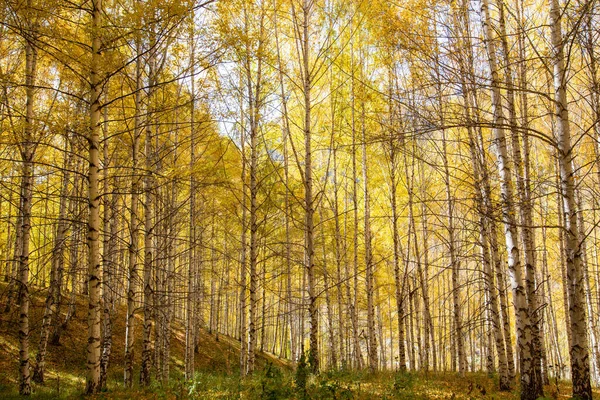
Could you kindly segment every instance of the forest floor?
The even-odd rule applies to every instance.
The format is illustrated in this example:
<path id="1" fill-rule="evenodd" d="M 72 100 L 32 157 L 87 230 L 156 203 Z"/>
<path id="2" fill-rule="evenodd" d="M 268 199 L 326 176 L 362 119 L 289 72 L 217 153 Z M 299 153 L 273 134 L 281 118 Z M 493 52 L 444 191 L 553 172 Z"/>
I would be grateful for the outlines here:
<path id="1" fill-rule="evenodd" d="M 495 378 L 482 373 L 473 373 L 461 378 L 452 373 L 405 373 L 381 372 L 372 375 L 366 372 L 338 371 L 325 372 L 317 376 L 293 369 L 291 364 L 268 353 L 260 353 L 258 357 L 259 370 L 251 377 L 241 380 L 238 373 L 239 341 L 224 335 L 215 336 L 202 329 L 198 351 L 195 356 L 197 374 L 193 382 L 182 380 L 184 332 L 182 327 L 174 326 L 171 355 L 171 379 L 165 384 L 156 381 L 147 388 L 123 389 L 122 382 L 124 354 L 125 311 L 122 307 L 116 313 L 112 352 L 107 391 L 93 397 L 97 399 L 185 399 L 332 399 L 466 399 L 518 399 L 518 392 L 497 392 Z M 87 328 L 86 299 L 82 296 L 76 296 L 76 311 L 62 336 L 60 345 L 48 345 L 46 379 L 44 384 L 33 384 L 33 398 L 45 399 L 66 398 L 81 398 L 85 382 Z M 9 313 L 4 313 L 7 285 L 0 282 L 0 399 L 18 398 L 18 344 L 17 307 L 13 306 Z M 46 291 L 32 287 L 30 347 L 32 362 L 38 347 L 40 325 Z M 570 399 L 570 385 L 566 382 L 556 382 L 545 388 L 547 399 Z M 138 336 L 135 345 L 136 363 L 141 351 L 141 341 Z M 594 398 L 600 398 L 600 392 L 595 391 Z M 137 328 L 139 334 L 141 327 L 141 316 Z"/>

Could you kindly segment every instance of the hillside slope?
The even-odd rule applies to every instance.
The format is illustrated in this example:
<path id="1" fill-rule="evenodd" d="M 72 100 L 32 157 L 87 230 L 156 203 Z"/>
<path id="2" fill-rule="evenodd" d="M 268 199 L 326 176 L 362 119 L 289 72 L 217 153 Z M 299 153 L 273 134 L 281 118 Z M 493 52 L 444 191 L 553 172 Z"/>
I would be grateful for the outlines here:
<path id="1" fill-rule="evenodd" d="M 85 385 L 85 377 L 87 330 L 86 296 L 77 295 L 75 299 L 75 312 L 62 335 L 60 345 L 48 345 L 46 378 L 44 385 L 33 384 L 34 393 L 52 395 L 67 393 L 81 393 Z M 198 351 L 195 356 L 196 371 L 226 374 L 238 374 L 239 342 L 235 339 L 222 334 L 216 336 L 201 328 L 200 333 Z M 18 308 L 14 304 L 9 313 L 0 312 L 0 398 L 16 393 L 18 382 L 19 353 L 18 348 Z M 108 382 L 109 391 L 122 385 L 124 355 L 125 307 L 118 307 L 114 322 L 112 354 L 109 367 Z M 33 363 L 37 351 L 46 290 L 32 286 L 31 291 L 30 324 L 30 356 Z M 175 379 L 181 379 L 184 365 L 184 330 L 180 323 L 174 323 L 172 331 L 170 374 Z M 136 324 L 135 329 L 136 339 L 134 347 L 136 363 L 134 374 L 136 380 L 139 375 L 139 360 L 141 352 L 141 315 L 136 315 Z M 259 366 L 269 362 L 283 368 L 290 367 L 290 363 L 267 353 L 260 353 L 257 359 Z M 8 286 L 4 283 L 0 283 L 0 311 L 4 311 Z M 61 319 L 64 319 L 67 307 L 63 307 Z"/>

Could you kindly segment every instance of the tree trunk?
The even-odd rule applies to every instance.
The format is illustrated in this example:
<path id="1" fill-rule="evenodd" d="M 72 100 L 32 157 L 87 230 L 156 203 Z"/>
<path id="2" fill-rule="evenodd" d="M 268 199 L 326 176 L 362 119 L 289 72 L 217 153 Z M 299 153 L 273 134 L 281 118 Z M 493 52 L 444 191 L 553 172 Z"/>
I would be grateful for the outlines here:
<path id="1" fill-rule="evenodd" d="M 197 192 L 195 172 L 196 156 L 195 150 L 196 148 L 196 125 L 195 116 L 196 110 L 195 103 L 196 99 L 195 88 L 195 31 L 192 26 L 189 39 L 190 55 L 189 53 L 190 83 L 191 88 L 190 99 L 190 162 L 189 166 L 190 176 L 188 239 L 187 287 L 185 309 L 185 338 L 184 375 L 186 380 L 190 381 L 194 379 L 195 368 L 194 355 L 194 334 L 195 328 L 194 323 L 195 317 L 194 312 L 195 280 L 197 272 L 196 261 L 196 190 Z M 193 11 L 190 24 L 195 24 L 194 17 L 195 13 Z"/>
<path id="2" fill-rule="evenodd" d="M 535 378 L 534 357 L 535 352 L 529 306 L 523 284 L 523 274 L 517 236 L 515 209 L 513 201 L 514 192 L 510 168 L 504 127 L 506 123 L 503 113 L 496 57 L 496 48 L 490 23 L 488 0 L 482 0 L 481 6 L 482 22 L 491 74 L 492 103 L 493 107 L 493 132 L 500 178 L 501 200 L 505 233 L 506 246 L 508 254 L 508 266 L 511 276 L 513 295 L 513 303 L 515 308 L 520 367 L 521 395 L 521 400 L 535 400 L 542 394 Z"/>
<path id="3" fill-rule="evenodd" d="M 48 342 L 52 321 L 59 317 L 57 313 L 58 296 L 60 295 L 60 287 L 62 283 L 62 276 L 64 265 L 64 258 L 65 240 L 68 228 L 68 224 L 66 219 L 68 188 L 70 176 L 70 154 L 68 150 L 69 137 L 65 134 L 65 158 L 63 166 L 63 174 L 60 194 L 59 205 L 58 221 L 51 260 L 50 283 L 46 299 L 40 335 L 40 340 L 33 373 L 33 380 L 38 383 L 44 383 L 45 367 L 45 360 Z"/>
<path id="4" fill-rule="evenodd" d="M 553 49 L 552 54 L 552 61 L 554 68 L 554 96 L 556 124 L 555 128 L 558 148 L 558 160 L 562 191 L 563 203 L 566 261 L 570 324 L 567 328 L 571 331 L 571 343 L 570 348 L 572 381 L 573 385 L 573 396 L 584 400 L 592 399 L 585 306 L 582 257 L 581 248 L 583 238 L 580 237 L 577 215 L 577 206 L 575 196 L 575 181 L 573 167 L 573 159 L 574 155 L 571 137 L 566 87 L 567 83 L 562 34 L 561 29 L 561 11 L 558 0 L 550 0 L 551 40 Z"/>
<path id="5" fill-rule="evenodd" d="M 101 41 L 100 32 L 101 28 L 102 0 L 92 0 L 92 19 L 91 23 L 92 55 L 92 61 L 90 66 L 91 78 L 90 105 L 90 130 L 88 138 L 89 148 L 89 171 L 88 175 L 89 187 L 88 254 L 88 263 L 89 267 L 88 276 L 88 331 L 87 362 L 88 374 L 86 386 L 86 394 L 93 394 L 100 390 L 100 378 L 101 320 L 100 299 L 102 290 L 101 285 L 101 274 L 102 270 L 100 262 L 99 243 L 100 222 L 99 211 L 100 202 L 98 169 L 100 165 L 99 146 L 99 124 L 101 111 L 99 101 L 102 85 L 99 73 L 101 57 Z"/>
<path id="6" fill-rule="evenodd" d="M 280 89 L 280 95 L 282 106 L 282 127 L 284 182 L 285 187 L 284 198 L 285 226 L 285 257 L 287 284 L 286 287 L 286 300 L 287 304 L 286 319 L 289 331 L 290 354 L 290 358 L 293 362 L 297 359 L 296 338 L 295 325 L 293 315 L 294 310 L 292 296 L 292 273 L 291 250 L 291 231 L 290 227 L 291 213 L 289 180 L 289 154 L 288 145 L 290 130 L 289 118 L 283 77 L 284 73 L 282 64 L 279 40 L 277 17 L 278 13 L 276 11 L 273 15 L 274 23 L 274 34 L 275 38 L 278 70 L 278 77 Z"/>
<path id="7" fill-rule="evenodd" d="M 312 149 L 311 109 L 312 105 L 311 95 L 312 79 L 312 70 L 309 59 L 310 51 L 310 20 L 314 3 L 310 0 L 303 0 L 302 6 L 301 61 L 302 85 L 304 113 L 303 129 L 304 133 L 304 174 L 303 178 L 304 190 L 305 225 L 305 258 L 304 263 L 307 280 L 307 292 L 309 303 L 308 309 L 310 322 L 309 349 L 308 362 L 313 373 L 319 371 L 320 361 L 318 342 L 318 295 L 315 287 L 316 283 L 314 268 L 314 214 L 315 210 L 313 192 Z"/>
<path id="8" fill-rule="evenodd" d="M 362 352 L 360 344 L 358 313 L 357 307 L 359 267 L 358 262 L 359 257 L 358 248 L 359 223 L 358 210 L 358 191 L 357 158 L 357 151 L 355 117 L 355 102 L 356 98 L 355 91 L 355 71 L 354 63 L 353 50 L 351 47 L 351 120 L 352 142 L 351 146 L 352 150 L 352 195 L 353 217 L 353 273 L 352 277 L 354 293 L 353 298 L 348 292 L 348 300 L 350 303 L 350 307 L 353 331 L 354 362 L 355 368 L 362 369 L 363 365 L 362 360 Z"/>
<path id="9" fill-rule="evenodd" d="M 480 242 L 484 269 L 483 273 L 486 297 L 488 298 L 490 319 L 494 328 L 494 337 L 498 356 L 499 390 L 510 390 L 512 378 L 510 374 L 507 349 L 503 332 L 498 304 L 499 296 L 494 285 L 494 266 L 502 267 L 499 259 L 497 237 L 493 214 L 493 208 L 491 204 L 491 189 L 489 183 L 489 174 L 486 167 L 484 155 L 480 154 L 480 146 L 478 146 L 478 139 L 470 123 L 473 117 L 471 110 L 473 106 L 465 77 L 465 68 L 461 62 L 461 87 L 464 94 L 464 105 L 470 153 L 474 178 L 476 203 L 478 208 L 481 233 Z M 505 284 L 499 281 L 498 286 Z M 510 325 L 506 324 L 509 333 Z M 491 345 L 489 350 L 492 354 Z"/>
<path id="10" fill-rule="evenodd" d="M 365 110 L 364 99 L 361 103 L 361 120 L 362 142 L 362 171 L 364 199 L 364 226 L 365 256 L 365 264 L 366 270 L 365 274 L 367 302 L 367 328 L 368 346 L 369 368 L 370 372 L 375 372 L 378 368 L 378 361 L 375 314 L 374 295 L 374 270 L 372 250 L 370 211 L 370 202 L 368 184 L 369 180 L 368 169 L 368 159 L 366 141 Z"/>
<path id="11" fill-rule="evenodd" d="M 34 167 L 33 163 L 35 145 L 33 141 L 34 127 L 34 97 L 37 60 L 37 51 L 34 46 L 33 39 L 28 33 L 25 43 L 26 65 L 25 75 L 26 97 L 26 107 L 24 137 L 21 153 L 22 163 L 22 172 L 20 192 L 20 206 L 19 210 L 17 242 L 15 248 L 18 255 L 18 293 L 19 315 L 19 349 L 20 375 L 19 394 L 24 395 L 31 395 L 29 348 L 29 307 L 30 303 L 29 292 L 29 246 L 31 227 L 31 215 L 34 179 Z M 32 1 L 28 0 L 27 5 L 28 11 L 32 10 Z"/>
<path id="12" fill-rule="evenodd" d="M 143 183 L 144 199 L 144 246 L 143 269 L 143 298 L 142 302 L 143 316 L 143 331 L 140 378 L 140 385 L 147 386 L 150 382 L 150 374 L 152 351 L 151 335 L 153 322 L 153 308 L 151 303 L 153 298 L 152 278 L 154 263 L 154 199 L 155 193 L 153 172 L 154 164 L 154 150 L 152 141 L 154 137 L 154 130 L 157 129 L 155 118 L 155 98 L 154 93 L 157 76 L 155 61 L 155 54 L 151 54 L 149 62 L 148 83 L 148 105 L 145 138 L 145 174 Z M 155 45 L 155 39 L 152 37 L 150 46 Z"/>
<path id="13" fill-rule="evenodd" d="M 139 204 L 140 180 L 138 174 L 139 164 L 139 152 L 142 124 L 141 126 L 142 103 L 142 46 L 140 37 L 136 37 L 136 68 L 134 104 L 135 108 L 132 150 L 132 173 L 130 219 L 130 240 L 128 250 L 127 305 L 125 341 L 124 382 L 125 387 L 131 388 L 133 383 L 133 370 L 134 356 L 136 293 L 138 286 L 138 276 L 137 268 L 139 248 L 139 218 L 138 214 Z"/>
<path id="14" fill-rule="evenodd" d="M 422 198 L 421 209 L 422 213 L 421 220 L 423 246 L 422 261 L 418 266 L 419 283 L 420 283 L 423 298 L 424 328 L 424 341 L 425 363 L 424 368 L 427 372 L 429 368 L 430 351 L 431 356 L 433 371 L 437 371 L 437 360 L 436 343 L 434 335 L 434 330 L 429 293 L 429 272 L 430 267 L 429 256 L 429 243 L 428 239 L 429 233 L 427 213 L 424 167 L 421 162 L 420 174 L 422 189 Z"/>
<path id="15" fill-rule="evenodd" d="M 109 199 L 108 193 L 110 192 L 108 170 L 110 163 L 108 145 L 108 108 L 104 106 L 103 121 L 104 138 L 103 153 L 104 163 L 103 174 L 104 184 L 103 188 L 104 194 L 103 205 L 104 217 L 103 224 L 104 222 L 103 253 L 102 257 L 103 273 L 103 295 L 102 299 L 103 307 L 103 324 L 104 330 L 102 344 L 102 351 L 100 369 L 100 388 L 105 390 L 106 386 L 109 362 L 112 350 L 112 334 L 114 307 L 114 294 L 117 293 L 115 274 L 115 261 L 117 233 L 117 214 L 116 210 L 117 198 L 117 188 L 114 187 Z M 117 182 L 113 181 L 115 186 Z"/>
<path id="16" fill-rule="evenodd" d="M 254 109 L 255 105 L 253 97 L 253 92 L 250 67 L 250 62 L 248 59 L 246 68 L 249 109 L 250 141 L 250 163 L 249 167 L 250 181 L 249 187 L 250 195 L 250 218 L 249 223 L 250 233 L 249 264 L 250 286 L 249 294 L 250 304 L 248 328 L 248 353 L 247 372 L 252 373 L 255 368 L 255 363 L 257 340 L 256 330 L 258 301 L 258 271 L 257 267 L 258 259 L 258 222 L 257 218 L 258 204 L 258 178 L 257 180 L 258 156 L 257 142 L 258 128 L 255 118 L 258 112 Z"/>
<path id="17" fill-rule="evenodd" d="M 247 169 L 245 123 L 243 100 L 240 98 L 240 148 L 242 163 L 241 179 L 242 183 L 242 205 L 241 238 L 240 265 L 240 290 L 239 294 L 240 300 L 240 307 L 239 311 L 240 317 L 240 329 L 239 333 L 240 347 L 240 376 L 246 376 L 248 363 L 248 356 L 247 325 L 246 321 L 247 315 L 246 297 L 247 287 L 247 230 L 248 226 L 247 209 Z M 242 79 L 240 75 L 240 84 Z"/>
<path id="18" fill-rule="evenodd" d="M 533 227 L 532 206 L 527 186 L 525 168 L 522 155 L 515 103 L 515 93 L 513 81 L 513 74 L 505 25 L 504 6 L 502 1 L 496 0 L 499 13 L 499 33 L 506 72 L 504 78 L 507 94 L 508 121 L 511 134 L 513 163 L 519 203 L 519 220 L 521 227 L 521 241 L 523 248 L 525 267 L 525 276 L 527 295 L 529 305 L 533 340 L 533 365 L 534 380 L 539 396 L 543 396 L 542 357 L 541 344 L 541 332 L 538 322 L 540 318 L 538 314 L 539 307 L 536 290 L 536 273 L 535 244 Z M 521 85 L 524 89 L 521 94 L 524 107 L 528 104 L 527 100 L 525 68 L 521 68 Z M 523 124 L 521 128 L 528 129 L 527 108 L 523 108 Z M 525 154 L 528 154 L 528 148 L 527 131 L 523 134 Z"/>
<path id="19" fill-rule="evenodd" d="M 333 207 L 335 227 L 335 249 L 337 280 L 338 284 L 336 290 L 337 295 L 338 329 L 338 339 L 340 360 L 343 368 L 346 366 L 347 361 L 344 344 L 345 330 L 346 325 L 344 319 L 346 317 L 344 311 L 344 303 L 342 286 L 344 286 L 342 271 L 345 258 L 345 251 L 342 247 L 342 237 L 339 216 L 339 194 L 338 179 L 337 156 L 337 148 L 333 148 L 333 187 L 334 192 Z"/>
<path id="20" fill-rule="evenodd" d="M 448 249 L 449 253 L 451 273 L 453 314 L 454 327 L 453 331 L 455 336 L 456 347 L 458 363 L 458 371 L 461 375 L 465 374 L 467 367 L 466 353 L 465 349 L 460 308 L 461 309 L 459 286 L 460 263 L 456 253 L 456 244 L 454 218 L 454 201 L 451 191 L 449 165 L 447 155 L 445 130 L 442 130 L 442 152 L 444 168 L 444 180 L 446 192 L 447 210 Z"/>
<path id="21" fill-rule="evenodd" d="M 327 254 L 328 254 L 328 249 L 326 241 L 326 237 L 324 227 L 324 223 L 325 219 L 323 214 L 323 210 L 322 206 L 319 210 L 319 214 L 321 223 L 321 228 L 320 232 L 322 243 L 322 253 L 323 261 L 322 268 L 324 287 L 325 298 L 326 302 L 328 335 L 329 335 L 330 357 L 329 369 L 336 369 L 338 363 L 337 346 L 333 323 L 334 321 L 334 316 L 331 298 L 331 288 L 329 278 Z"/>
<path id="22" fill-rule="evenodd" d="M 398 223 L 397 186 L 398 184 L 396 174 L 398 166 L 397 144 L 395 140 L 397 117 L 392 97 L 392 91 L 391 72 L 390 75 L 390 90 L 388 103 L 390 118 L 390 126 L 392 130 L 389 135 L 389 160 L 390 164 L 389 168 L 390 176 L 390 193 L 393 245 L 393 262 L 396 305 L 398 336 L 398 367 L 400 371 L 406 371 L 406 366 L 405 334 L 404 327 L 405 310 L 404 303 L 404 277 L 400 271 L 400 239 L 398 229 Z"/>

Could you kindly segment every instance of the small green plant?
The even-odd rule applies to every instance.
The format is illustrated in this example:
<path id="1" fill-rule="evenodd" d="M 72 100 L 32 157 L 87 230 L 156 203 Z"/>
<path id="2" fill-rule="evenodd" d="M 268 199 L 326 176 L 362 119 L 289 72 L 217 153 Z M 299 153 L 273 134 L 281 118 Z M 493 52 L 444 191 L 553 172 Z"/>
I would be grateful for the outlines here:
<path id="1" fill-rule="evenodd" d="M 310 372 L 308 364 L 307 364 L 305 355 L 301 354 L 296 370 L 295 375 L 295 384 L 299 399 L 304 400 L 308 398 L 307 387 L 308 376 Z"/>
<path id="2" fill-rule="evenodd" d="M 185 381 L 181 380 L 171 389 L 170 393 L 175 394 L 175 398 L 196 399 L 222 399 L 239 398 L 239 395 L 243 388 L 242 382 L 237 375 L 230 375 L 222 373 L 215 373 L 204 371 L 197 371 L 192 381 Z"/>
<path id="3" fill-rule="evenodd" d="M 274 400 L 290 398 L 293 393 L 290 384 L 280 369 L 275 366 L 270 362 L 267 362 L 264 369 L 255 373 L 254 376 L 250 378 L 250 398 L 254 399 L 269 400 Z"/>
<path id="4" fill-rule="evenodd" d="M 321 376 L 318 385 L 315 385 L 315 398 L 321 399 L 342 400 L 346 400 L 353 399 L 354 396 L 352 391 L 348 385 L 342 385 L 340 378 L 339 373 L 335 371 L 325 373 Z"/>
<path id="5" fill-rule="evenodd" d="M 415 377 L 412 373 L 404 371 L 397 371 L 394 376 L 394 381 L 393 388 L 395 392 L 410 390 L 414 385 Z"/>

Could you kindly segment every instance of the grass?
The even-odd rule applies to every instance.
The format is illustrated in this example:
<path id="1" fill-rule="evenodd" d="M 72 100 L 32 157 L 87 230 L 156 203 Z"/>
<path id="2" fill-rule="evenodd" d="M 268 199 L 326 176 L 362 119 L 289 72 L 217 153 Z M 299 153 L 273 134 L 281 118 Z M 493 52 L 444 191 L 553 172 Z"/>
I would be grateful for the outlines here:
<path id="1" fill-rule="evenodd" d="M 126 390 L 122 384 L 124 353 L 125 310 L 122 306 L 117 312 L 114 324 L 113 349 L 108 375 L 107 391 L 91 397 L 95 399 L 250 399 L 272 400 L 285 399 L 305 400 L 314 399 L 334 400 L 401 399 L 431 399 L 466 400 L 477 399 L 506 400 L 519 399 L 518 392 L 497 392 L 497 378 L 483 373 L 470 373 L 463 377 L 450 373 L 379 372 L 371 375 L 365 371 L 340 370 L 324 372 L 318 375 L 309 374 L 306 368 L 293 369 L 290 363 L 263 352 L 257 357 L 258 369 L 252 376 L 240 380 L 238 367 L 239 341 L 224 335 L 217 336 L 201 330 L 199 351 L 195 356 L 197 374 L 192 381 L 184 381 L 183 375 L 184 331 L 180 324 L 174 323 L 171 354 L 171 376 L 167 384 L 155 380 L 147 389 L 136 386 Z M 46 381 L 41 385 L 32 383 L 32 399 L 81 399 L 85 383 L 85 353 L 87 334 L 86 297 L 76 296 L 76 313 L 62 337 L 60 346 L 48 346 Z M 9 314 L 0 313 L 0 399 L 14 399 L 21 398 L 18 394 L 18 361 L 17 310 L 15 306 Z M 33 361 L 38 342 L 45 290 L 32 287 L 30 348 Z M 546 399 L 569 399 L 571 389 L 568 382 L 556 382 L 545 388 Z M 0 310 L 4 310 L 6 284 L 0 282 Z M 141 352 L 141 341 L 139 337 L 134 346 L 137 366 Z M 141 333 L 141 315 L 137 315 L 136 333 Z M 139 377 L 139 370 L 134 370 L 134 376 Z M 595 391 L 594 396 L 600 399 L 600 395 Z"/>
<path id="2" fill-rule="evenodd" d="M 227 400 L 231 399 L 266 400 L 288 399 L 292 400 L 344 400 L 348 399 L 363 400 L 377 399 L 388 400 L 428 400 L 437 399 L 460 400 L 483 399 L 498 400 L 519 398 L 517 390 L 509 392 L 500 392 L 496 390 L 498 380 L 483 373 L 469 373 L 465 378 L 452 373 L 411 373 L 379 372 L 375 374 L 351 371 L 331 371 L 316 375 L 308 375 L 304 389 L 298 385 L 297 373 L 289 370 L 267 365 L 264 369 L 256 372 L 253 376 L 240 380 L 237 375 L 203 371 L 197 373 L 194 380 L 190 382 L 175 379 L 167 385 L 153 384 L 150 388 L 130 390 L 117 389 L 94 397 L 98 399 L 123 399 L 135 397 L 142 399 L 212 399 Z M 546 387 L 546 399 L 570 399 L 570 386 L 566 381 Z"/>

